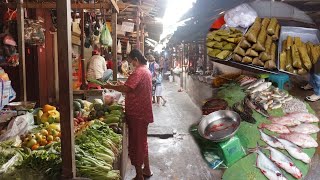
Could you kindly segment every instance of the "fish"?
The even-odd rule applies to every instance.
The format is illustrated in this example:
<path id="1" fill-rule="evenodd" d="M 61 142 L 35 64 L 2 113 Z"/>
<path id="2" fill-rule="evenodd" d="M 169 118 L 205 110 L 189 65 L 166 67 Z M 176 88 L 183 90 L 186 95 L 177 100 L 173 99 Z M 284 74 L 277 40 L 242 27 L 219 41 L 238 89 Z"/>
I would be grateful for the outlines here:
<path id="1" fill-rule="evenodd" d="M 278 124 L 267 124 L 263 123 L 259 125 L 259 128 L 264 128 L 269 130 L 270 131 L 281 134 L 284 133 L 290 133 L 289 129 L 285 126 Z"/>
<path id="2" fill-rule="evenodd" d="M 318 126 L 311 124 L 300 124 L 300 125 L 293 127 L 291 127 L 287 128 L 291 131 L 289 132 L 293 132 L 305 134 L 311 134 L 319 132 L 319 130 L 320 130 Z"/>
<path id="3" fill-rule="evenodd" d="M 277 109 L 282 107 L 282 104 L 278 102 L 274 102 L 276 103 L 272 103 L 270 106 L 271 109 Z"/>
<path id="4" fill-rule="evenodd" d="M 318 144 L 311 136 L 307 134 L 297 133 L 289 133 L 285 134 L 281 134 L 279 137 L 283 139 L 285 139 L 303 148 L 314 148 L 318 146 Z"/>
<path id="5" fill-rule="evenodd" d="M 249 84 L 254 82 L 255 80 L 256 82 L 256 78 L 252 78 L 251 77 L 247 78 L 242 78 L 244 79 L 240 81 L 240 86 L 245 86 Z"/>
<path id="6" fill-rule="evenodd" d="M 273 136 L 270 136 L 266 134 L 260 129 L 259 128 L 260 135 L 262 140 L 268 144 L 270 146 L 276 148 L 284 149 L 284 148 L 283 144 L 279 141 L 278 140 L 278 139 Z"/>
<path id="7" fill-rule="evenodd" d="M 248 86 L 250 87 L 246 88 L 249 90 L 256 87 L 265 82 L 265 79 L 259 79 L 257 80 Z"/>
<path id="8" fill-rule="evenodd" d="M 289 117 L 299 120 L 300 122 L 309 123 L 319 122 L 319 120 L 315 115 L 305 112 L 293 112 L 295 113 L 291 113 L 284 116 Z"/>
<path id="9" fill-rule="evenodd" d="M 261 105 L 254 103 L 251 101 L 250 100 L 247 96 L 244 100 L 244 103 L 250 108 L 256 111 L 260 114 L 266 117 L 269 117 L 269 115 L 267 111 L 262 108 L 264 107 L 261 107 Z"/>
<path id="10" fill-rule="evenodd" d="M 290 158 L 274 148 L 273 148 L 269 146 L 264 149 L 266 149 L 270 150 L 270 159 L 287 172 L 294 176 L 294 177 L 298 179 L 302 178 L 302 174 L 300 170 L 301 169 L 298 169 Z"/>
<path id="11" fill-rule="evenodd" d="M 259 155 L 257 155 L 256 164 L 257 168 L 261 169 L 260 170 L 268 179 L 273 180 L 286 180 L 285 176 L 284 176 L 279 168 L 263 153 L 259 147 L 254 151 Z"/>
<path id="12" fill-rule="evenodd" d="M 270 117 L 268 118 L 272 123 L 277 124 L 283 125 L 286 126 L 295 126 L 301 124 L 301 122 L 300 121 L 295 119 L 291 117 L 285 116 L 281 117 Z"/>
<path id="13" fill-rule="evenodd" d="M 255 93 L 256 92 L 263 91 L 269 88 L 272 84 L 271 82 L 265 82 L 263 83 L 262 83 L 253 89 L 252 90 L 250 93 Z"/>
<path id="14" fill-rule="evenodd" d="M 289 154 L 294 158 L 300 160 L 305 163 L 307 163 L 307 164 L 311 162 L 311 158 L 305 153 L 303 152 L 301 148 L 298 147 L 298 146 L 287 140 L 279 138 L 276 139 L 280 142 L 281 142 L 281 143 Z"/>

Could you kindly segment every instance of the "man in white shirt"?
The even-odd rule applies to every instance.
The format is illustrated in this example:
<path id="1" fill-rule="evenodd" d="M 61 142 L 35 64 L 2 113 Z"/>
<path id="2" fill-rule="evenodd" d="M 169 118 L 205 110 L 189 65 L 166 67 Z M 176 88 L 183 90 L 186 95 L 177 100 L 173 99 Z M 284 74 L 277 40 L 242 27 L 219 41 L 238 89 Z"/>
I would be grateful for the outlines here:
<path id="1" fill-rule="evenodd" d="M 88 63 L 87 75 L 87 79 L 96 79 L 105 82 L 112 76 L 112 72 L 114 72 L 110 69 L 107 69 L 107 66 L 105 60 L 106 59 L 101 56 L 100 57 L 100 53 L 98 50 L 94 50 L 92 53 L 92 57 L 90 59 Z"/>

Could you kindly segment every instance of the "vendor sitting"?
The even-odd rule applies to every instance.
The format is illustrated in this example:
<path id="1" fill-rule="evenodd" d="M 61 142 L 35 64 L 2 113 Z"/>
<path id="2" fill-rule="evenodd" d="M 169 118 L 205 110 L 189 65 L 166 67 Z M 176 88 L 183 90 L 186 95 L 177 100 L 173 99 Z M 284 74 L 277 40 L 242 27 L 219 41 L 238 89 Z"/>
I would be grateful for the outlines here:
<path id="1" fill-rule="evenodd" d="M 98 50 L 94 50 L 93 52 L 92 50 L 92 56 L 89 61 L 88 63 L 87 74 L 87 79 L 95 79 L 103 82 L 107 82 L 112 76 L 113 72 L 112 69 L 107 69 L 105 58 L 101 56 L 99 51 Z"/>

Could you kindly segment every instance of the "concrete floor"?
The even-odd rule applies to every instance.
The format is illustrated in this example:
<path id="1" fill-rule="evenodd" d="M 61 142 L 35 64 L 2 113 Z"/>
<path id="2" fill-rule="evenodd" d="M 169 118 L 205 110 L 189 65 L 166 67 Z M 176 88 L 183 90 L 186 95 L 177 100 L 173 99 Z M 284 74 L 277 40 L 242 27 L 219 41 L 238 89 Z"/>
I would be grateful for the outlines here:
<path id="1" fill-rule="evenodd" d="M 191 88 L 187 88 L 188 93 L 184 92 L 178 92 L 179 86 L 178 81 L 171 83 L 164 81 L 164 96 L 168 101 L 166 107 L 154 105 L 154 123 L 149 126 L 148 137 L 151 168 L 154 174 L 150 179 L 155 180 L 181 180 L 212 180 L 221 179 L 222 174 L 222 170 L 213 170 L 206 164 L 201 155 L 198 147 L 188 130 L 191 125 L 197 123 L 201 117 L 201 111 L 199 108 L 199 102 L 209 97 L 208 93 L 203 93 L 203 97 L 199 96 L 195 99 L 194 97 L 190 98 L 188 94 L 194 94 Z M 312 180 L 319 179 L 320 172 L 318 171 L 320 168 L 320 148 L 318 148 L 316 154 L 313 159 L 309 173 L 305 179 Z M 302 81 L 298 79 L 293 79 L 292 88 L 289 90 L 292 95 L 302 98 L 313 93 L 311 92 L 300 91 L 297 84 L 302 83 Z M 125 180 L 132 180 L 135 176 L 135 172 L 129 161 Z M 320 102 L 310 103 L 310 104 L 317 113 L 318 117 L 320 117 Z M 201 87 L 201 84 L 193 82 L 197 88 Z"/>

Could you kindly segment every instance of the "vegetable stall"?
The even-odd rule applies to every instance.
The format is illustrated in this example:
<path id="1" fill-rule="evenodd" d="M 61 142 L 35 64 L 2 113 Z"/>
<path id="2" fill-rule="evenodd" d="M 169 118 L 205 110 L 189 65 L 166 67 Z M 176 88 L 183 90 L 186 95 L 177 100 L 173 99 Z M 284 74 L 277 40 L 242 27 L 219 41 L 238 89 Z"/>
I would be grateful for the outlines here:
<path id="1" fill-rule="evenodd" d="M 126 128 L 123 122 L 123 105 L 118 103 L 111 97 L 108 102 L 101 98 L 91 102 L 73 98 L 72 89 L 72 67 L 71 19 L 71 9 L 81 10 L 86 9 L 110 9 L 112 18 L 112 25 L 115 32 L 118 9 L 117 3 L 113 0 L 96 3 L 89 3 L 74 1 L 54 1 L 43 3 L 19 0 L 20 1 L 6 1 L 3 5 L 8 8 L 17 9 L 18 44 L 21 94 L 18 95 L 25 102 L 9 104 L 7 111 L 1 111 L 1 168 L 0 173 L 1 179 L 23 178 L 34 179 L 56 179 L 61 177 L 67 179 L 78 177 L 85 177 L 93 179 L 121 179 L 120 171 L 126 164 L 122 164 L 123 155 L 127 151 L 122 148 L 126 140 Z M 26 86 L 26 55 L 30 54 L 30 47 L 26 48 L 24 44 L 40 40 L 32 35 L 31 41 L 25 42 L 25 38 L 29 37 L 24 27 L 25 23 L 38 28 L 42 18 L 32 21 L 23 19 L 28 12 L 34 12 L 33 9 L 56 9 L 55 21 L 56 31 L 57 64 L 55 64 L 57 70 L 56 85 L 59 90 L 57 98 L 58 102 L 55 106 L 47 104 L 40 108 L 36 108 L 34 103 L 27 101 Z M 35 43 L 38 51 L 43 52 L 44 45 Z M 116 42 L 111 50 L 116 53 Z M 113 33 L 114 42 L 117 38 L 115 33 Z M 10 97 L 15 95 L 12 90 Z"/>

